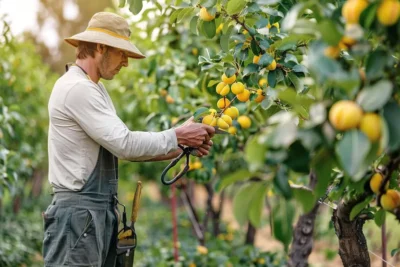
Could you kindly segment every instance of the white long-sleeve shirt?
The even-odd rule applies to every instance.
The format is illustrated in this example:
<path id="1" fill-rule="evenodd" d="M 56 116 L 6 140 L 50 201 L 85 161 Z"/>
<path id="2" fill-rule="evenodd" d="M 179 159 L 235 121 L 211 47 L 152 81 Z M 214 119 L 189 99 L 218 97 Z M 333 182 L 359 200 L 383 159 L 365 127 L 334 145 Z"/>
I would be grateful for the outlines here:
<path id="1" fill-rule="evenodd" d="M 76 191 L 81 189 L 94 169 L 97 161 L 100 145 L 104 147 L 118 158 L 133 161 L 143 161 L 159 155 L 164 155 L 178 148 L 176 135 L 173 129 L 160 132 L 150 132 L 130 131 L 117 115 L 111 99 L 102 83 L 97 84 L 91 81 L 79 67 L 71 66 L 69 71 L 59 78 L 52 91 L 48 106 L 50 120 L 48 142 L 49 164 L 49 181 L 54 189 L 67 189 Z"/>

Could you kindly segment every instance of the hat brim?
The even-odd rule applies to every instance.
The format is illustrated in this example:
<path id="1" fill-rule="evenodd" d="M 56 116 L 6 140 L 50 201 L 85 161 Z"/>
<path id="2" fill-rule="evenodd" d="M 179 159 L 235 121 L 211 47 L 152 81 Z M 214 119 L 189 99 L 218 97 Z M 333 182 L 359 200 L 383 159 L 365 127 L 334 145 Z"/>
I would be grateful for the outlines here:
<path id="1" fill-rule="evenodd" d="M 77 48 L 79 41 L 83 41 L 87 42 L 104 44 L 113 47 L 126 51 L 128 57 L 138 59 L 142 59 L 146 57 L 140 52 L 136 46 L 132 44 L 129 40 L 127 40 L 112 36 L 106 33 L 93 31 L 85 31 L 70 37 L 64 39 L 67 43 Z"/>

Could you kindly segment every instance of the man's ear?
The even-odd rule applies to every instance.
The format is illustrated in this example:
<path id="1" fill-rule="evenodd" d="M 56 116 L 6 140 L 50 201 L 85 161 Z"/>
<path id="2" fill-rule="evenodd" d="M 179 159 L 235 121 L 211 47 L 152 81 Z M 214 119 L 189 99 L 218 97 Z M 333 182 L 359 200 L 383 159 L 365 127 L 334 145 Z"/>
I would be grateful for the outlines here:
<path id="1" fill-rule="evenodd" d="M 96 50 L 101 54 L 104 54 L 107 50 L 107 46 L 103 44 L 97 44 Z"/>

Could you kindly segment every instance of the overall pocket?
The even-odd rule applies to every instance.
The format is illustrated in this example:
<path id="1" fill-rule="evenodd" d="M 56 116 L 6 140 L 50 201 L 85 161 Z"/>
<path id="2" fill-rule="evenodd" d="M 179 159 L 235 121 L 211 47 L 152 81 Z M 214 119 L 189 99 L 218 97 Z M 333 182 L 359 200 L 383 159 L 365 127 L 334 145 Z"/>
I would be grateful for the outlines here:
<path id="1" fill-rule="evenodd" d="M 55 215 L 56 210 L 56 206 L 52 205 L 50 205 L 45 212 L 42 213 L 43 221 L 44 238 L 43 241 L 43 258 L 45 259 L 49 258 L 49 256 L 53 254 L 54 247 L 52 245 L 55 239 L 55 235 L 57 227 L 58 219 Z"/>
<path id="2" fill-rule="evenodd" d="M 97 239 L 96 236 L 96 229 L 94 219 L 91 213 L 88 209 L 76 209 L 73 213 L 71 217 L 70 232 L 70 239 L 69 264 L 74 265 L 96 265 L 100 258 Z"/>

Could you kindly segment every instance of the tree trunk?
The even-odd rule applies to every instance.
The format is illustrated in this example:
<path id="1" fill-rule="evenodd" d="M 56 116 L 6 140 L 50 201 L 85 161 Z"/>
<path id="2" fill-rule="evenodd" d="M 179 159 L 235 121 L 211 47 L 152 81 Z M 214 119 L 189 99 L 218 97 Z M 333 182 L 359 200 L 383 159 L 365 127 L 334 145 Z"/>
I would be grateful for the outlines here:
<path id="1" fill-rule="evenodd" d="M 308 258 L 312 251 L 313 245 L 313 234 L 315 221 L 318 210 L 320 204 L 317 202 L 313 209 L 308 213 L 301 216 L 300 217 L 296 225 L 295 229 L 292 243 L 289 256 L 289 267 L 304 267 L 308 266 Z"/>
<path id="2" fill-rule="evenodd" d="M 334 212 L 332 218 L 337 236 L 339 240 L 339 253 L 344 267 L 370 267 L 371 265 L 366 240 L 362 230 L 365 219 L 358 216 L 352 221 L 349 220 L 349 216 L 352 209 L 359 201 L 359 200 L 346 203 L 343 201 L 340 202 L 337 208 Z"/>
<path id="3" fill-rule="evenodd" d="M 293 239 L 289 255 L 289 261 L 288 265 L 291 267 L 304 267 L 308 266 L 308 258 L 312 251 L 313 245 L 313 234 L 316 216 L 320 205 L 317 201 L 312 210 L 306 214 L 300 216 L 295 228 Z M 310 173 L 310 188 L 313 189 L 317 181 L 317 179 L 314 173 Z"/>
<path id="4" fill-rule="evenodd" d="M 248 222 L 248 228 L 246 236 L 245 244 L 254 245 L 256 230 L 256 228 L 250 223 L 252 222 Z"/>

